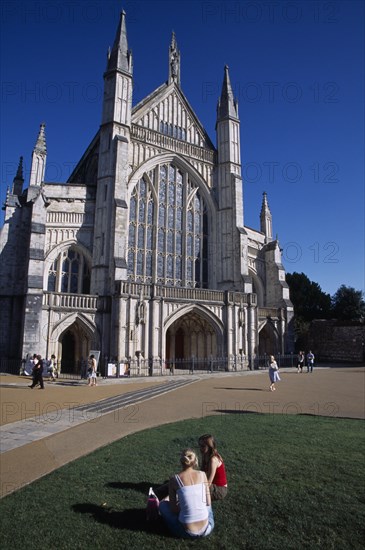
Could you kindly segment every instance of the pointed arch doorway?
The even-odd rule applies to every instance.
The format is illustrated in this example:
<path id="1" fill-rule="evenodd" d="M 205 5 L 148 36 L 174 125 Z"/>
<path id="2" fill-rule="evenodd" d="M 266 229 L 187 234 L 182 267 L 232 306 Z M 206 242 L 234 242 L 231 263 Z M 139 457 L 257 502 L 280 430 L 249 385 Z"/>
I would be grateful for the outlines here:
<path id="1" fill-rule="evenodd" d="M 178 360 L 186 360 L 193 357 L 202 359 L 211 357 L 215 357 L 219 354 L 220 344 L 218 340 L 216 327 L 204 317 L 197 312 L 192 311 L 186 314 L 175 321 L 168 329 L 166 333 L 166 357 L 167 361 Z"/>
<path id="2" fill-rule="evenodd" d="M 61 361 L 61 372 L 71 374 L 80 374 L 82 362 L 86 361 L 90 350 L 93 347 L 90 335 L 78 321 L 76 321 L 66 329 L 61 335 L 59 339 L 59 354 Z"/>
<path id="3" fill-rule="evenodd" d="M 258 353 L 260 356 L 267 355 L 275 355 L 282 350 L 280 350 L 279 341 L 277 331 L 271 322 L 266 322 L 265 324 L 259 332 L 259 340 Z"/>
<path id="4" fill-rule="evenodd" d="M 66 373 L 71 373 L 75 372 L 75 336 L 74 331 L 70 329 L 65 332 L 61 340 L 62 353 L 61 360 L 61 372 Z"/>

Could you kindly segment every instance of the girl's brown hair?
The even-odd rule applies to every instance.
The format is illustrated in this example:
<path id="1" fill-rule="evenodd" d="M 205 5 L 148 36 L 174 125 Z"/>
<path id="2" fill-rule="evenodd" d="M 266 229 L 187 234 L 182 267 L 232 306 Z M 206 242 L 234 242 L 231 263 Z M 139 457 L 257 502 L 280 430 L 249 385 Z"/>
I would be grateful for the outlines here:
<path id="1" fill-rule="evenodd" d="M 200 436 L 198 442 L 200 448 L 204 447 L 208 448 L 206 452 L 201 452 L 202 456 L 202 467 L 205 472 L 207 472 L 209 467 L 209 463 L 212 457 L 216 456 L 219 460 L 223 460 L 220 454 L 218 453 L 214 437 L 210 434 L 205 434 Z"/>

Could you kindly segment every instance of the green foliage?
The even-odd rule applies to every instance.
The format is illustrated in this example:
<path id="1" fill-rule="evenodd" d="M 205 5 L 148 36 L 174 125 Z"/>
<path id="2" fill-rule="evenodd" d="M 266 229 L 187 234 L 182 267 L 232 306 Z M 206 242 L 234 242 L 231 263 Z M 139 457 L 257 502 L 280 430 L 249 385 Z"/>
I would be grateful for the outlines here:
<path id="1" fill-rule="evenodd" d="M 363 293 L 354 289 L 354 288 L 342 285 L 337 291 L 332 298 L 332 310 L 335 318 L 341 320 L 359 320 L 365 318 L 365 303 L 363 297 Z"/>
<path id="2" fill-rule="evenodd" d="M 330 317 L 331 311 L 331 298 L 329 294 L 323 292 L 318 284 L 318 283 L 313 282 L 303 273 L 300 274 L 295 272 L 292 274 L 286 274 L 286 280 L 289 286 L 291 302 L 293 303 L 295 315 L 303 321 L 311 322 L 314 319 L 326 319 Z"/>
<path id="3" fill-rule="evenodd" d="M 365 515 L 364 484 L 365 474 L 363 421 L 309 416 L 249 414 L 235 412 L 181 422 L 143 431 L 124 438 L 62 468 L 2 500 L 1 524 L 3 550 L 31 550 L 142 549 L 158 548 L 169 550 L 190 548 L 194 546 L 208 550 L 335 549 L 363 549 Z M 158 485 L 178 470 L 179 451 L 188 445 L 196 448 L 198 435 L 211 431 L 217 438 L 218 448 L 225 460 L 229 484 L 229 494 L 225 500 L 213 504 L 216 526 L 211 536 L 197 543 L 171 538 L 161 520 L 151 525 L 146 521 L 145 510 L 148 487 Z"/>

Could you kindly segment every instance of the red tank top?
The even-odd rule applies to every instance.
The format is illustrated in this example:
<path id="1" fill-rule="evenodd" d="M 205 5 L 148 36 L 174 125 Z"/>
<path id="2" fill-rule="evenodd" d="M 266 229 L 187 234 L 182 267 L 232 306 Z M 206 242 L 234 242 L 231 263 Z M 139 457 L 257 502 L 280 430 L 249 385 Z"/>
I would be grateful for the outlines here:
<path id="1" fill-rule="evenodd" d="M 214 485 L 219 486 L 223 486 L 227 485 L 227 481 L 225 467 L 223 461 L 222 463 L 216 470 L 214 478 L 212 482 Z"/>

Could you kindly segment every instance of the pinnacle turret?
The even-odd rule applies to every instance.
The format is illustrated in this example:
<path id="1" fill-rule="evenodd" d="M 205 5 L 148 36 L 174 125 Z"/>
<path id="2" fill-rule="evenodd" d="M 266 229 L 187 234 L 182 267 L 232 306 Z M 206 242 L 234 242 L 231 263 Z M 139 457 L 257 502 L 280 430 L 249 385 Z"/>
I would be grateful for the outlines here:
<path id="1" fill-rule="evenodd" d="M 265 234 L 266 238 L 266 242 L 272 241 L 272 215 L 268 203 L 267 197 L 267 193 L 265 192 L 263 193 L 262 208 L 261 206 L 260 221 L 261 231 Z"/>
<path id="2" fill-rule="evenodd" d="M 108 51 L 108 56 L 107 71 L 119 70 L 128 74 L 132 74 L 133 70 L 132 57 L 132 52 L 128 49 L 128 45 L 125 18 L 126 14 L 124 10 L 120 14 L 120 19 L 114 42 L 112 49 Z"/>
<path id="3" fill-rule="evenodd" d="M 226 65 L 224 69 L 224 77 L 220 99 L 219 98 L 217 109 L 217 120 L 223 119 L 227 117 L 232 117 L 238 120 L 238 106 L 237 102 L 234 98 L 229 74 L 229 67 Z"/>
<path id="4" fill-rule="evenodd" d="M 15 195 L 21 195 L 23 190 L 24 179 L 23 174 L 23 158 L 21 155 L 19 162 L 17 172 L 15 177 L 14 178 L 12 188 L 12 193 Z"/>
<path id="5" fill-rule="evenodd" d="M 38 136 L 37 141 L 32 154 L 32 159 L 30 179 L 30 186 L 40 186 L 44 180 L 46 159 L 47 153 L 46 141 L 45 130 L 45 125 L 43 122 L 40 126 L 40 130 Z"/>
<path id="6" fill-rule="evenodd" d="M 45 125 L 43 122 L 40 126 L 40 129 L 37 140 L 34 150 L 36 152 L 45 155 L 47 152 L 46 144 L 45 129 Z"/>

